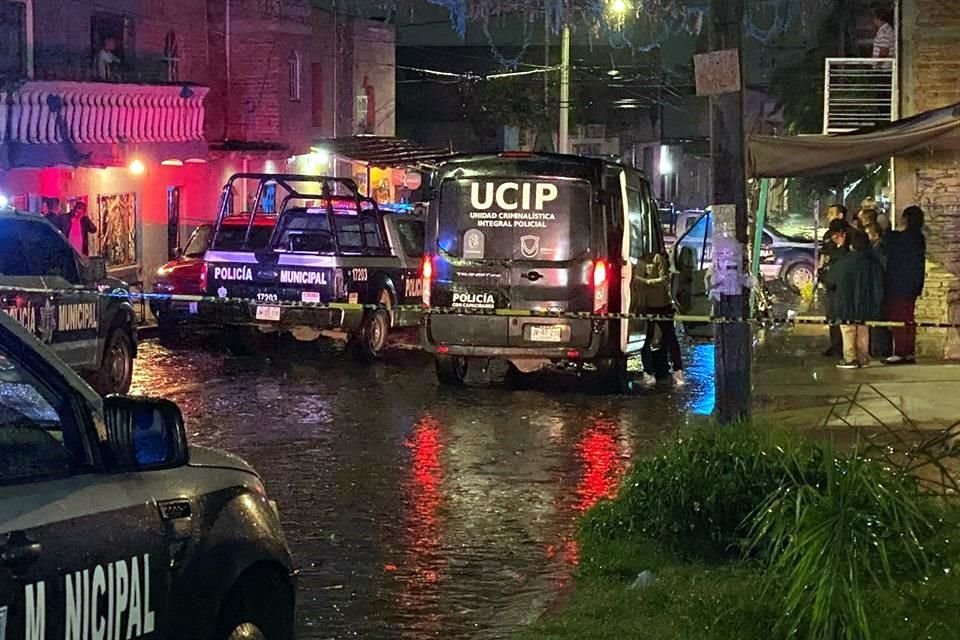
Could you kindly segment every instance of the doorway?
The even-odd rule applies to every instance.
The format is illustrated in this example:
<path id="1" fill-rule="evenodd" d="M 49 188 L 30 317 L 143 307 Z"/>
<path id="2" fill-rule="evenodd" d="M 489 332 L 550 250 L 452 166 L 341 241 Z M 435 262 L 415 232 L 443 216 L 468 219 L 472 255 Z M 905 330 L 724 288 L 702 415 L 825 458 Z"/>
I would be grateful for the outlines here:
<path id="1" fill-rule="evenodd" d="M 174 259 L 180 246 L 180 229 L 181 187 L 177 186 L 172 186 L 167 188 L 168 237 L 168 259 Z"/>

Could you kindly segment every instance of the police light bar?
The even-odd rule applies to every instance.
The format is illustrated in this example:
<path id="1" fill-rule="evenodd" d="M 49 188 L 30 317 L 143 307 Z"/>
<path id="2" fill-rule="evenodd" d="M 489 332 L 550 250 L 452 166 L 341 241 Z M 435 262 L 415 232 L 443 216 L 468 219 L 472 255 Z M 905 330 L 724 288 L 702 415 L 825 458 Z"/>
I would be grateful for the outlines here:
<path id="1" fill-rule="evenodd" d="M 0 209 L 4 209 L 9 207 L 10 203 L 9 199 L 6 195 L 0 194 Z"/>

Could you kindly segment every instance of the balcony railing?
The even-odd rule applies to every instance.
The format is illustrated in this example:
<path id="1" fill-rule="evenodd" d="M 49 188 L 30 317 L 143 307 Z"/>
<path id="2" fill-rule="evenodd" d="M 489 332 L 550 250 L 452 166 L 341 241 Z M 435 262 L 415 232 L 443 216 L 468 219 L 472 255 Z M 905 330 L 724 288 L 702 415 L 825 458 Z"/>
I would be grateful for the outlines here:
<path id="1" fill-rule="evenodd" d="M 204 100 L 209 88 L 198 86 L 164 86 L 56 81 L 28 81 L 6 93 L 0 92 L 0 143 L 9 141 L 30 144 L 48 144 L 68 141 L 76 143 L 100 143 L 181 142 L 203 140 Z"/>
<path id="2" fill-rule="evenodd" d="M 842 133 L 890 122 L 898 117 L 898 107 L 897 64 L 894 58 L 827 58 L 825 62 L 824 111 L 824 134 Z"/>

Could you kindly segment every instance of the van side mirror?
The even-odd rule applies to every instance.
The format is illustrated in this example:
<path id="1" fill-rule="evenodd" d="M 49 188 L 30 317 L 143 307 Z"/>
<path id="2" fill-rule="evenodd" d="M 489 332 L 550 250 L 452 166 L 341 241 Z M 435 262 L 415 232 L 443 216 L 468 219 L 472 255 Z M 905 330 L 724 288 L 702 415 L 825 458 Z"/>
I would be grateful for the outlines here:
<path id="1" fill-rule="evenodd" d="M 93 282 L 99 282 L 107 278 L 107 269 L 106 258 L 100 257 L 91 257 L 87 259 L 86 274 L 87 280 Z"/>
<path id="2" fill-rule="evenodd" d="M 163 399 L 111 396 L 104 399 L 105 418 L 108 434 L 108 466 L 117 471 L 160 469 L 184 466 L 188 461 L 188 451 L 183 417 L 179 407 L 171 401 Z"/>

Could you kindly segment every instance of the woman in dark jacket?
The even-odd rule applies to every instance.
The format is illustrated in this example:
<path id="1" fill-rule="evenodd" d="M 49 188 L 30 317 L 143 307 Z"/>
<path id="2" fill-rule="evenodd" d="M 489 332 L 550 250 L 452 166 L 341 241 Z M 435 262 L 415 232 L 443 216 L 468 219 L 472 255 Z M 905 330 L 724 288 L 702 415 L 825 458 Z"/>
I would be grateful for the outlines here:
<path id="1" fill-rule="evenodd" d="M 904 210 L 901 222 L 901 230 L 890 232 L 886 240 L 887 267 L 885 288 L 884 315 L 886 320 L 904 322 L 908 326 L 892 328 L 893 344 L 893 355 L 883 361 L 887 364 L 906 364 L 915 362 L 916 327 L 911 324 L 915 322 L 916 299 L 922 294 L 924 288 L 926 243 L 922 231 L 924 223 L 924 212 L 919 206 L 910 206 Z"/>
<path id="2" fill-rule="evenodd" d="M 841 324 L 844 358 L 837 366 L 841 368 L 853 369 L 868 365 L 870 360 L 869 339 L 869 329 L 864 322 L 880 319 L 882 310 L 884 273 L 883 268 L 872 249 L 866 234 L 853 232 L 850 236 L 850 252 L 844 255 L 831 267 L 828 277 L 834 289 L 831 321 Z M 839 246 L 847 241 L 847 232 L 837 232 L 835 240 Z"/>

